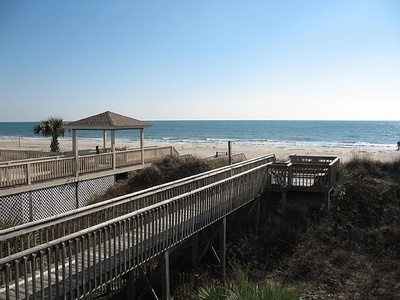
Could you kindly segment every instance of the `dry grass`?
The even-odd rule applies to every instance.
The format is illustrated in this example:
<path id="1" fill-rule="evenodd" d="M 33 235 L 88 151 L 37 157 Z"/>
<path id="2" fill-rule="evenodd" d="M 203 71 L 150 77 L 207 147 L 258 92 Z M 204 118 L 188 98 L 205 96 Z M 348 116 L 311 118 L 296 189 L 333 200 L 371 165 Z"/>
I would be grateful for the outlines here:
<path id="1" fill-rule="evenodd" d="M 357 158 L 341 166 L 338 184 L 331 200 L 331 210 L 328 212 L 318 211 L 316 220 L 296 208 L 289 209 L 285 218 L 277 214 L 270 213 L 264 221 L 264 227 L 257 232 L 246 230 L 238 231 L 230 241 L 228 246 L 230 262 L 244 264 L 250 267 L 252 279 L 260 282 L 268 278 L 274 281 L 282 281 L 302 286 L 304 293 L 301 299 L 400 299 L 400 228 L 400 161 L 382 162 L 361 158 Z"/>
<path id="2" fill-rule="evenodd" d="M 332 210 L 320 220 L 319 224 L 308 233 L 306 238 L 295 247 L 293 255 L 286 258 L 281 267 L 282 272 L 288 280 L 306 285 L 310 294 L 325 299 L 332 297 L 336 299 L 400 299 L 400 285 L 398 281 L 400 274 L 400 162 L 385 163 L 369 160 L 356 159 L 342 166 L 341 173 L 341 180 L 342 184 L 336 191 L 335 196 L 332 200 Z"/>

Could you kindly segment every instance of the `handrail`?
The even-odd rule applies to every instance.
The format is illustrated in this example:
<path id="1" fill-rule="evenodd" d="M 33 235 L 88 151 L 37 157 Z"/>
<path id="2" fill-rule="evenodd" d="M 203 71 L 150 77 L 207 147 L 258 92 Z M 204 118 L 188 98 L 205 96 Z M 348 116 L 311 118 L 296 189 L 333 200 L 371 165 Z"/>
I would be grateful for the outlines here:
<path id="1" fill-rule="evenodd" d="M 265 192 L 267 165 L 262 165 L 236 175 L 171 198 L 164 201 L 93 226 L 79 232 L 73 233 L 10 256 L 0 259 L 0 272 L 4 279 L 4 287 L 3 292 L 9 300 L 14 293 L 20 293 L 22 298 L 28 298 L 32 293 L 44 296 L 45 290 L 49 293 L 48 298 L 78 298 L 121 276 L 144 262 L 170 248 L 246 204 Z M 55 273 L 53 278 L 50 273 Z M 9 287 L 15 287 L 15 291 Z"/>
<path id="2" fill-rule="evenodd" d="M 1 162 L 5 161 L 16 160 L 24 159 L 37 158 L 46 157 L 57 156 L 63 153 L 59 152 L 45 152 L 41 151 L 23 150 L 22 150 L 1 149 L 0 150 L 0 160 Z"/>
<path id="3" fill-rule="evenodd" d="M 336 181 L 336 176 L 340 161 L 340 157 L 300 156 L 290 155 L 291 161 L 286 163 L 279 163 L 277 162 L 269 165 L 268 178 L 269 189 L 275 191 L 286 191 L 291 190 L 295 191 L 326 192 L 332 189 Z"/>
<path id="4" fill-rule="evenodd" d="M 217 190 L 215 188 L 223 184 L 226 186 L 226 182 L 238 182 L 242 181 L 241 178 L 249 174 L 258 172 L 258 171 L 263 170 L 261 178 L 257 183 L 257 187 L 254 197 L 260 196 L 265 190 L 266 185 L 265 182 L 266 169 L 267 165 L 262 165 L 257 167 L 235 175 L 231 177 L 223 179 L 214 183 L 201 187 L 186 193 L 181 194 L 154 204 L 144 207 L 140 209 L 117 217 L 78 231 L 61 237 L 57 239 L 47 242 L 29 249 L 24 250 L 18 253 L 10 255 L 4 258 L 0 258 L 0 265 L 11 260 L 23 258 L 24 256 L 28 255 L 32 252 L 43 250 L 47 248 L 67 241 L 73 239 L 78 238 L 81 236 L 111 225 L 124 221 L 128 218 L 143 215 L 160 207 L 165 206 L 174 202 L 179 201 L 192 195 L 198 194 L 211 189 Z M 239 194 L 238 191 L 242 188 L 248 188 L 250 185 L 241 185 L 229 184 L 229 194 L 233 198 Z M 220 192 L 227 192 L 223 188 Z M 229 213 L 238 208 L 237 206 L 231 211 Z M 222 217 L 226 214 L 219 216 Z M 215 196 L 218 194 L 212 194 Z M 253 198 L 249 200 L 255 199 Z"/>
<path id="5" fill-rule="evenodd" d="M 55 155 L 51 156 L 46 156 L 34 158 L 30 158 L 18 160 L 2 161 L 0 161 L 0 166 L 3 165 L 12 165 L 23 164 L 31 162 L 51 160 L 59 159 L 66 156 L 64 155 Z"/>
<path id="6" fill-rule="evenodd" d="M 55 159 L 47 157 L 43 159 L 36 159 L 24 161 L 20 161 L 10 164 L 0 164 L 0 188 L 22 185 L 29 185 L 36 182 L 61 178 L 68 176 L 72 177 L 93 172 L 102 171 L 142 164 L 142 158 L 141 160 L 142 149 L 132 149 L 134 150 L 120 151 L 115 153 L 93 154 L 80 156 L 62 157 Z M 145 164 L 151 162 L 168 154 L 173 155 L 177 153 L 173 146 L 166 146 L 164 147 L 157 147 L 143 148 Z M 116 159 L 116 166 L 113 162 L 114 154 Z M 78 165 L 78 173 L 76 168 Z"/>
<path id="7" fill-rule="evenodd" d="M 180 194 L 217 181 L 256 167 L 262 165 L 275 161 L 275 154 L 269 154 L 243 162 L 213 170 L 140 191 L 81 208 L 52 217 L 28 223 L 0 231 L 0 246 L 5 247 L 9 256 L 12 252 L 11 249 L 24 249 L 35 245 L 35 238 L 40 236 L 40 243 L 48 242 L 56 238 L 61 235 L 65 235 L 94 225 L 102 221 L 117 217 L 130 211 L 137 210 L 142 208 L 165 200 Z"/>

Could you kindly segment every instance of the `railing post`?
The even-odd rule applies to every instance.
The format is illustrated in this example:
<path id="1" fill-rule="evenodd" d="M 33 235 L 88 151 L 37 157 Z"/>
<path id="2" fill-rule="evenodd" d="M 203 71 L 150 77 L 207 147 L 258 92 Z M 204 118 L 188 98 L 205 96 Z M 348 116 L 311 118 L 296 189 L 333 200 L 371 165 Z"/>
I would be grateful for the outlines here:
<path id="1" fill-rule="evenodd" d="M 29 222 L 33 222 L 33 210 L 32 191 L 29 191 Z"/>
<path id="2" fill-rule="evenodd" d="M 79 157 L 77 154 L 74 159 L 75 167 L 75 181 L 78 181 L 80 169 Z"/>
<path id="3" fill-rule="evenodd" d="M 231 165 L 232 163 L 232 158 L 231 143 L 233 142 L 229 141 L 228 142 L 228 164 Z"/>
<path id="4" fill-rule="evenodd" d="M 32 184 L 31 180 L 32 182 L 32 167 L 31 163 L 27 163 L 26 172 L 26 180 L 28 181 L 26 181 L 28 185 L 31 185 Z"/>
<path id="5" fill-rule="evenodd" d="M 287 170 L 288 172 L 288 176 L 287 189 L 290 190 L 292 185 L 293 171 L 293 165 L 294 164 L 290 163 Z"/>

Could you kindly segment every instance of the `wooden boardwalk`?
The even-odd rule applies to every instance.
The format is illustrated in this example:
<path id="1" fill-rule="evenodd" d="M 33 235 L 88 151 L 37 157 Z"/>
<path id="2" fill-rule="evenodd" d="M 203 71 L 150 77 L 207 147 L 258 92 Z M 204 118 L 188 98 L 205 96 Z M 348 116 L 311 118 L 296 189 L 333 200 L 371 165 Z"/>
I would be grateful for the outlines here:
<path id="1" fill-rule="evenodd" d="M 294 177 L 285 171 L 288 167 L 293 171 L 293 164 L 282 168 L 274 163 L 275 159 L 274 155 L 269 155 L 181 180 L 133 194 L 111 200 L 73 212 L 0 232 L 0 242 L 3 256 L 0 260 L 0 299 L 72 299 L 79 298 L 108 284 L 152 258 L 160 254 L 250 202 L 276 185 L 276 176 L 288 174 L 285 178 L 287 186 L 296 186 L 287 180 Z M 332 170 L 332 161 L 328 163 L 315 162 Z M 334 175 L 325 173 L 326 178 Z"/>
<path id="2" fill-rule="evenodd" d="M 99 173 L 108 171 L 109 172 L 119 173 L 121 169 L 126 172 L 127 169 L 134 168 L 150 163 L 167 155 L 179 155 L 174 147 L 167 146 L 165 147 L 149 147 L 142 149 L 131 149 L 109 153 L 89 153 L 85 155 L 77 156 L 64 155 L 40 157 L 33 156 L 33 158 L 8 161 L 0 161 L 0 188 L 14 188 L 28 186 L 36 183 L 47 182 L 64 178 L 74 178 L 78 180 L 83 177 Z M 7 159 L 7 151 L 1 150 L 0 156 L 4 156 L 3 159 Z M 43 155 L 50 155 L 50 153 L 43 153 Z M 16 153 L 8 153 L 10 155 Z"/>

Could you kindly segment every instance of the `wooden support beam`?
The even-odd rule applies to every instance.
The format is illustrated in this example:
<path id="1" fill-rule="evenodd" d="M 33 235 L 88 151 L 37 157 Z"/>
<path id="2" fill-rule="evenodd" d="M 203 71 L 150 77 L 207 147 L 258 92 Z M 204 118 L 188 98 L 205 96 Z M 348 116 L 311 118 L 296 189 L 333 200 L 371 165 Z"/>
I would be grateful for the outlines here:
<path id="1" fill-rule="evenodd" d="M 324 209 L 327 211 L 329 211 L 330 207 L 330 196 L 332 189 L 333 188 L 329 189 L 326 193 L 325 191 L 324 198 Z"/>
<path id="2" fill-rule="evenodd" d="M 282 214 L 284 216 L 286 215 L 287 199 L 287 192 L 285 191 L 283 191 L 282 194 L 281 204 Z"/>
<path id="3" fill-rule="evenodd" d="M 210 238 L 207 235 L 203 229 L 202 234 L 207 242 L 207 244 L 203 251 L 198 260 L 198 264 L 200 262 L 210 248 L 212 252 L 218 263 L 220 263 L 220 258 L 219 258 L 217 253 L 212 245 L 212 241 L 218 236 L 219 231 L 217 230 L 215 230 Z M 210 226 L 211 228 L 213 227 L 211 226 Z"/>
<path id="4" fill-rule="evenodd" d="M 162 272 L 162 298 L 163 300 L 167 300 L 171 299 L 170 296 L 170 275 L 169 256 L 169 252 L 168 250 L 163 253 Z"/>
<path id="5" fill-rule="evenodd" d="M 127 283 L 126 285 L 127 299 L 136 299 L 135 296 L 135 275 L 136 269 L 134 269 L 127 273 Z"/>
<path id="6" fill-rule="evenodd" d="M 143 279 L 145 280 L 146 284 L 145 288 L 142 291 L 139 297 L 138 296 L 138 300 L 149 299 L 146 297 L 147 291 L 151 291 L 150 292 L 152 296 L 152 299 L 156 300 L 160 300 L 157 295 L 154 289 L 152 288 L 151 283 L 151 279 L 149 280 L 143 270 L 144 267 L 143 266 L 139 266 L 138 268 L 141 274 Z"/>
<path id="7" fill-rule="evenodd" d="M 255 224 L 254 224 L 256 229 L 258 229 L 260 226 L 260 222 L 261 206 L 261 202 L 260 197 L 255 200 L 256 204 L 255 217 Z"/>
<path id="8" fill-rule="evenodd" d="M 225 280 L 226 276 L 226 217 L 225 217 L 221 219 L 220 234 L 220 256 L 221 274 L 223 279 Z"/>
<path id="9" fill-rule="evenodd" d="M 198 262 L 199 264 L 198 257 L 198 241 L 199 237 L 198 233 L 197 233 L 192 236 L 192 267 L 194 272 L 196 273 L 198 270 Z"/>
<path id="10" fill-rule="evenodd" d="M 254 213 L 254 224 L 256 229 L 259 228 L 260 217 L 261 209 L 260 197 L 256 198 L 250 209 L 248 211 L 246 215 L 246 218 L 247 220 L 251 218 L 253 213 Z"/>

